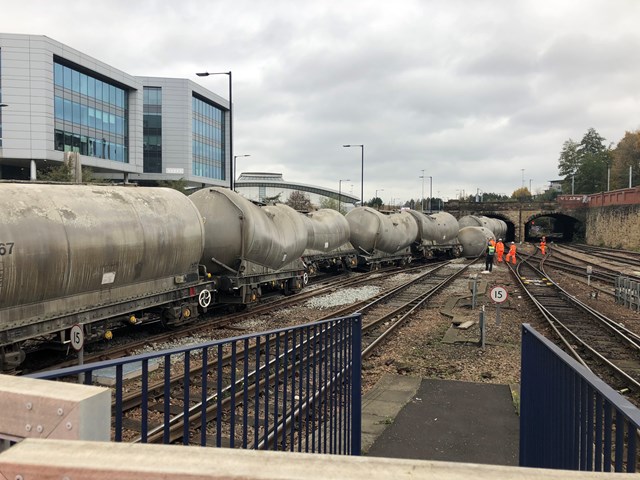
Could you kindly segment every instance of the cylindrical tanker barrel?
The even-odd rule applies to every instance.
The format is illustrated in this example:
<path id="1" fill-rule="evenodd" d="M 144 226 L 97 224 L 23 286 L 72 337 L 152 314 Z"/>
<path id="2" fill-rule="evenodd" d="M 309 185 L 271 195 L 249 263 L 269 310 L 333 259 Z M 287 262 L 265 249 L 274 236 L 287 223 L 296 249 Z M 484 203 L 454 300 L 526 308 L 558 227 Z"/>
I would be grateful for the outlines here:
<path id="1" fill-rule="evenodd" d="M 370 254 L 376 250 L 388 253 L 394 253 L 410 245 L 418 237 L 418 225 L 412 216 L 406 212 L 402 212 L 389 215 L 385 215 L 369 207 L 358 207 L 347 213 L 346 218 L 349 224 L 350 232 L 350 241 L 355 248 Z"/>
<path id="2" fill-rule="evenodd" d="M 483 227 L 488 229 L 493 232 L 496 238 L 504 238 L 507 231 L 507 226 L 505 222 L 499 219 L 495 218 L 478 215 L 468 215 L 461 218 L 459 221 L 460 228 L 471 226 Z"/>
<path id="3" fill-rule="evenodd" d="M 435 219 L 421 212 L 414 210 L 408 210 L 407 212 L 415 219 L 418 229 L 418 234 L 416 241 L 421 243 L 426 242 L 430 243 L 438 237 L 437 226 Z"/>
<path id="4" fill-rule="evenodd" d="M 307 229 L 302 215 L 284 204 L 270 207 L 259 207 L 243 197 L 227 189 L 214 187 L 201 190 L 194 193 L 189 197 L 194 203 L 204 219 L 205 233 L 205 246 L 202 262 L 210 272 L 220 272 L 226 270 L 225 266 L 236 271 L 243 259 L 273 269 L 277 269 L 301 256 L 307 246 Z"/>
<path id="5" fill-rule="evenodd" d="M 497 223 L 497 227 L 494 231 L 496 238 L 500 238 L 504 239 L 506 235 L 507 231 L 507 223 L 502 220 L 494 218 L 493 220 Z"/>
<path id="6" fill-rule="evenodd" d="M 459 230 L 458 221 L 454 216 L 446 212 L 442 212 L 427 215 L 417 211 L 410 210 L 407 212 L 414 217 L 418 226 L 419 234 L 418 241 L 424 244 L 435 245 L 443 245 L 448 244 L 455 240 Z"/>
<path id="7" fill-rule="evenodd" d="M 336 210 L 330 209 L 322 209 L 307 214 L 306 219 L 308 234 L 307 248 L 310 249 L 324 252 L 334 250 L 349 241 L 350 231 L 348 222 L 344 216 Z"/>
<path id="8" fill-rule="evenodd" d="M 447 212 L 442 211 L 428 216 L 435 220 L 437 236 L 432 240 L 438 244 L 446 244 L 455 240 L 458 235 L 460 228 L 458 221 L 454 216 Z"/>
<path id="9" fill-rule="evenodd" d="M 462 230 L 462 228 L 471 226 L 476 227 L 482 227 L 490 229 L 487 221 L 487 217 L 480 216 L 474 215 L 466 215 L 458 220 L 459 226 Z"/>
<path id="10" fill-rule="evenodd" d="M 0 307 L 20 305 L 183 274 L 196 269 L 203 250 L 203 226 L 201 217 L 192 202 L 184 195 L 174 189 L 79 185 L 30 184 L 0 184 L 0 300 Z"/>
<path id="11" fill-rule="evenodd" d="M 476 257 L 484 253 L 487 247 L 489 240 L 495 240 L 495 235 L 488 229 L 484 227 L 476 227 L 472 226 L 470 227 L 465 227 L 461 228 L 458 234 L 458 239 L 463 249 L 463 255 L 467 258 Z"/>

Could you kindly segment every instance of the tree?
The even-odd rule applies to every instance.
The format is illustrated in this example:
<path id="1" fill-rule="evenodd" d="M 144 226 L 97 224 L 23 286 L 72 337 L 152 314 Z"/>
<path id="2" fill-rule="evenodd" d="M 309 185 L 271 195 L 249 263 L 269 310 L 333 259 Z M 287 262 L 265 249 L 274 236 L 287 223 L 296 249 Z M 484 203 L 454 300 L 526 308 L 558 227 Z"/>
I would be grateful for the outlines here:
<path id="1" fill-rule="evenodd" d="M 379 210 L 383 203 L 382 199 L 378 197 L 374 197 L 368 202 L 367 203 L 368 206 Z"/>
<path id="2" fill-rule="evenodd" d="M 74 182 L 74 176 L 72 166 L 68 163 L 63 163 L 58 165 L 47 165 L 38 171 L 37 179 L 41 181 L 65 183 L 70 183 Z M 82 167 L 82 183 L 95 183 L 99 181 L 94 177 L 93 172 L 89 167 Z"/>
<path id="3" fill-rule="evenodd" d="M 417 202 L 413 198 L 405 202 L 403 206 L 411 209 L 415 209 L 416 207 Z"/>
<path id="4" fill-rule="evenodd" d="M 292 208 L 298 211 L 303 211 L 307 212 L 312 210 L 312 205 L 310 199 L 308 195 L 300 191 L 293 191 L 285 203 Z"/>
<path id="5" fill-rule="evenodd" d="M 490 201 L 496 201 L 507 200 L 510 198 L 506 195 L 497 193 L 490 192 L 486 192 L 482 195 L 483 201 L 487 202 Z"/>
<path id="6" fill-rule="evenodd" d="M 625 132 L 625 136 L 621 140 L 612 152 L 611 175 L 611 188 L 613 189 L 629 187 L 629 167 L 632 167 L 632 186 L 638 185 L 640 178 L 640 130 L 633 132 Z"/>
<path id="7" fill-rule="evenodd" d="M 531 194 L 528 188 L 526 187 L 522 187 L 517 189 L 512 193 L 511 198 L 516 199 L 521 201 L 524 200 L 529 199 L 531 198 Z"/>
<path id="8" fill-rule="evenodd" d="M 161 180 L 157 182 L 159 187 L 171 188 L 181 192 L 186 195 L 187 194 L 186 189 L 186 182 L 184 178 L 177 180 Z"/>
<path id="9" fill-rule="evenodd" d="M 346 208 L 343 202 L 340 205 L 340 209 L 338 210 L 338 201 L 333 198 L 325 197 L 321 199 L 320 203 L 320 207 L 324 209 L 332 209 L 338 211 L 343 214 L 343 215 L 346 214 Z"/>
<path id="10" fill-rule="evenodd" d="M 610 150 L 604 143 L 605 139 L 593 128 L 589 128 L 578 145 L 572 138 L 564 142 L 559 158 L 558 167 L 560 175 L 565 175 L 563 186 L 563 191 L 571 191 L 573 186 L 573 193 L 589 194 L 604 190 L 606 186 L 606 175 L 607 167 L 610 163 Z"/>

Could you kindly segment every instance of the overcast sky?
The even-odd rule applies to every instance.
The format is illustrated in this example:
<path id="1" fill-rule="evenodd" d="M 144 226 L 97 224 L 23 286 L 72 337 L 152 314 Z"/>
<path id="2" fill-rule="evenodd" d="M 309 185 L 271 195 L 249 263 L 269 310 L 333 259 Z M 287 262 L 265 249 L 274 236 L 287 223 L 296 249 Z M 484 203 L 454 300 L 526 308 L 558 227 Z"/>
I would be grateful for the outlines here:
<path id="1" fill-rule="evenodd" d="M 228 99 L 227 76 L 195 77 L 197 71 L 233 71 L 234 154 L 252 156 L 238 159 L 238 171 L 278 171 L 288 180 L 337 189 L 341 178 L 343 190 L 360 193 L 361 149 L 341 147 L 345 144 L 364 144 L 364 197 L 371 199 L 377 190 L 384 203 L 421 197 L 425 172 L 424 195 L 429 196 L 429 176 L 433 177 L 433 197 L 454 198 L 462 191 L 475 194 L 477 190 L 508 194 L 523 184 L 536 192 L 558 177 L 557 160 L 564 141 L 570 138 L 579 141 L 590 126 L 615 145 L 626 133 L 640 128 L 640 0 L 319 0 L 313 3 L 291 0 L 185 0 L 145 1 L 6 0 L 0 10 L 0 30 L 7 33 L 44 34 L 133 75 L 189 78 Z"/>

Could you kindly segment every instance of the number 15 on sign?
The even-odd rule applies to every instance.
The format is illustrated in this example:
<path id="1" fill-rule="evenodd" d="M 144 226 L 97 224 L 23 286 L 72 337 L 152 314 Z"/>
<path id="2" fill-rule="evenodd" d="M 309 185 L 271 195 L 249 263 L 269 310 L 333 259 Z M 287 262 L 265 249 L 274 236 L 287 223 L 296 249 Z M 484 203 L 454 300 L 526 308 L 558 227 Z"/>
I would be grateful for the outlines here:
<path id="1" fill-rule="evenodd" d="M 508 295 L 507 291 L 504 287 L 498 286 L 496 286 L 492 288 L 490 292 L 490 296 L 491 300 L 497 303 L 502 303 L 506 301 L 508 297 Z"/>
<path id="2" fill-rule="evenodd" d="M 496 286 L 491 289 L 490 293 L 490 297 L 492 301 L 496 303 L 496 324 L 499 325 L 500 323 L 500 305 L 508 299 L 508 295 L 507 291 L 504 287 Z"/>

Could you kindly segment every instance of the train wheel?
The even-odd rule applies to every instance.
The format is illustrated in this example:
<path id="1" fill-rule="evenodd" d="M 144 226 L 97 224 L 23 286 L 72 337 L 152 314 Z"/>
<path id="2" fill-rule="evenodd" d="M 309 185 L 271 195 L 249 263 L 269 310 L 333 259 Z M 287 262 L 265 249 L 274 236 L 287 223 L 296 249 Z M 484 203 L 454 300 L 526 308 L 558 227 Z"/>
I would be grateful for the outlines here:
<path id="1" fill-rule="evenodd" d="M 198 302 L 201 308 L 206 308 L 210 305 L 212 298 L 212 296 L 210 290 L 206 289 L 202 291 L 201 291 L 198 297 Z"/>

